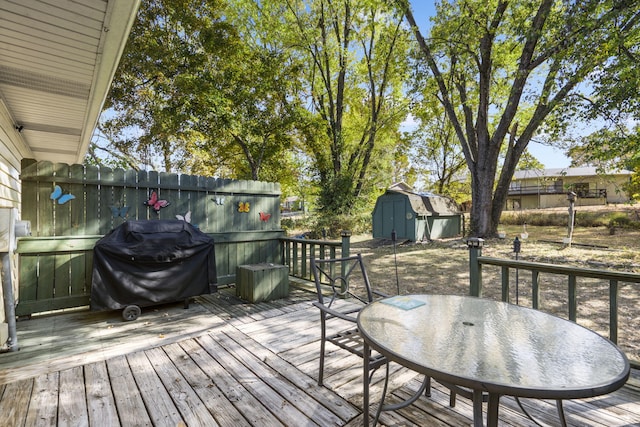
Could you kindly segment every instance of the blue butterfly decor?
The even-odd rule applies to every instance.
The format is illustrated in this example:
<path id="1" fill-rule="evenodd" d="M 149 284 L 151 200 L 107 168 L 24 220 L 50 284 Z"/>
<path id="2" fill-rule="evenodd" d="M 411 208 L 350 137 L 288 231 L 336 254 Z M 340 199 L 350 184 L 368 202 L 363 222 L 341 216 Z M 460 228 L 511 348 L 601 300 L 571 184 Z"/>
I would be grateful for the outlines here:
<path id="1" fill-rule="evenodd" d="M 120 218 L 126 219 L 126 218 L 128 214 L 129 206 L 115 207 L 117 206 L 110 206 L 111 212 L 112 212 L 112 216 L 115 218 L 122 217 Z"/>
<path id="2" fill-rule="evenodd" d="M 57 199 L 58 204 L 64 204 L 69 201 L 76 198 L 73 194 L 62 194 L 62 190 L 60 186 L 59 185 L 55 185 L 54 190 L 50 195 L 50 199 L 56 201 Z"/>

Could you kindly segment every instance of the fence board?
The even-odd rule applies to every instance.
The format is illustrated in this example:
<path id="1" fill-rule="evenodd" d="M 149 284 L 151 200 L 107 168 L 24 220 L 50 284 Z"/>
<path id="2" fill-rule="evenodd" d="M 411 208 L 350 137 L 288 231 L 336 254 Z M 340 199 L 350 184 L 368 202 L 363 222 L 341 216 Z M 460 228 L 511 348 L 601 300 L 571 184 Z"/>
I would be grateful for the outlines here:
<path id="1" fill-rule="evenodd" d="M 18 299 L 19 303 L 18 306 L 24 301 L 29 301 L 36 300 L 38 295 L 37 291 L 38 285 L 38 259 L 37 255 L 27 256 L 21 254 L 19 264 L 19 284 Z"/>
<path id="2" fill-rule="evenodd" d="M 70 295 L 84 295 L 91 289 L 87 289 L 86 283 L 87 275 L 86 254 L 82 253 L 69 253 Z M 91 270 L 91 263 L 89 266 L 89 270 Z"/>
<path id="3" fill-rule="evenodd" d="M 123 222 L 128 219 L 138 219 L 138 212 L 142 205 L 142 200 L 139 199 L 138 184 L 138 173 L 134 170 L 125 170 L 124 184 L 125 186 L 123 194 L 124 194 L 122 204 L 120 207 L 121 211 L 120 212 L 119 221 Z"/>
<path id="4" fill-rule="evenodd" d="M 69 167 L 69 175 L 75 182 L 68 185 L 70 193 L 77 197 L 73 201 L 74 208 L 71 212 L 71 227 L 70 234 L 77 235 L 81 235 L 86 234 L 86 205 L 84 180 L 85 172 L 83 165 L 74 164 Z"/>
<path id="5" fill-rule="evenodd" d="M 58 254 L 54 256 L 54 269 L 55 273 L 54 278 L 54 298 L 67 297 L 70 295 L 70 254 Z"/>
<path id="6" fill-rule="evenodd" d="M 37 292 L 37 300 L 49 300 L 55 297 L 54 291 L 55 275 L 55 256 L 38 256 L 38 269 Z"/>
<path id="7" fill-rule="evenodd" d="M 121 215 L 121 210 L 124 205 L 125 179 L 125 170 L 118 168 L 113 170 L 112 196 L 109 205 L 105 207 L 104 214 L 109 218 L 110 230 L 120 225 L 125 220 Z"/>
<path id="8" fill-rule="evenodd" d="M 101 183 L 98 190 L 99 194 L 99 200 L 97 212 L 99 219 L 99 234 L 106 234 L 112 227 L 111 215 L 109 206 L 114 204 L 112 191 L 113 191 L 114 176 L 113 169 L 106 167 L 100 167 L 100 179 Z"/>
<path id="9" fill-rule="evenodd" d="M 50 196 L 53 190 L 53 186 L 49 183 L 45 183 L 42 185 L 38 186 L 38 198 L 36 206 L 38 215 L 36 223 L 36 235 L 43 236 L 55 235 L 53 211 L 53 204 Z M 53 166 L 51 162 L 42 161 L 38 165 L 38 175 L 53 176 Z M 28 212 L 24 212 L 23 215 L 29 214 Z"/>
<path id="10" fill-rule="evenodd" d="M 86 234 L 93 235 L 100 233 L 100 218 L 99 220 L 100 213 L 99 190 L 96 185 L 87 184 L 85 188 L 86 223 L 85 230 Z M 86 182 L 98 181 L 100 174 L 98 167 L 94 166 L 87 166 L 85 170 Z"/>
<path id="11" fill-rule="evenodd" d="M 54 235 L 68 235 L 72 234 L 71 227 L 71 208 L 76 200 L 70 200 L 66 201 L 66 196 L 76 196 L 70 194 L 69 183 L 59 183 L 55 180 L 50 197 L 50 202 L 53 208 L 54 224 Z M 53 165 L 54 177 L 59 177 L 64 179 L 69 177 L 69 166 L 61 163 L 57 163 Z"/>
<path id="12" fill-rule="evenodd" d="M 226 213 L 227 209 L 232 209 L 233 204 L 228 194 L 219 191 L 227 182 L 227 180 L 214 180 L 213 178 L 205 179 L 200 178 L 199 184 L 203 185 L 208 189 L 209 199 L 199 203 L 204 204 L 204 208 L 208 219 L 207 230 L 211 232 L 222 232 L 232 229 L 229 221 L 231 216 Z"/>
<path id="13" fill-rule="evenodd" d="M 180 191 L 177 189 L 179 182 L 177 174 L 169 173 L 159 173 L 159 187 L 163 190 L 158 190 L 162 195 L 162 199 L 166 200 L 171 204 L 166 207 L 159 210 L 159 218 L 166 219 L 176 219 L 176 215 L 179 214 L 184 215 L 187 211 L 181 211 L 182 208 L 180 198 Z"/>

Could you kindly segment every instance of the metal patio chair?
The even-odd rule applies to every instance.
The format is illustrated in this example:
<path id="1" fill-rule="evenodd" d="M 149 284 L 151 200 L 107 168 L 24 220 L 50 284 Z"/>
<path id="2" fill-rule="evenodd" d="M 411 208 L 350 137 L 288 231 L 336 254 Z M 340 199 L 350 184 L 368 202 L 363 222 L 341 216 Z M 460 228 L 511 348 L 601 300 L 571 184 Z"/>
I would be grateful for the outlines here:
<path id="1" fill-rule="evenodd" d="M 318 300 L 313 303 L 320 310 L 321 332 L 320 363 L 319 367 L 318 384 L 323 384 L 326 341 L 363 358 L 363 342 L 356 325 L 357 314 L 365 305 L 388 295 L 373 290 L 371 286 L 361 255 L 357 254 L 352 256 L 343 258 L 321 259 L 311 258 L 311 267 L 317 292 Z M 369 360 L 371 369 L 375 370 L 387 361 L 381 354 L 373 353 Z M 327 331 L 335 328 L 328 324 L 331 320 L 335 320 L 334 325 L 342 320 L 342 328 L 338 327 L 339 331 L 332 333 Z"/>

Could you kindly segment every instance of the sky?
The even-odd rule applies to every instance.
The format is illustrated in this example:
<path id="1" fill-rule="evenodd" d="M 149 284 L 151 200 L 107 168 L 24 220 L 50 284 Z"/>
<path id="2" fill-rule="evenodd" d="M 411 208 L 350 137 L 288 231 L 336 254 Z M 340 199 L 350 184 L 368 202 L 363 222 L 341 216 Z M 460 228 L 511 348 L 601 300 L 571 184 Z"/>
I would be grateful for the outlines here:
<path id="1" fill-rule="evenodd" d="M 570 166 L 570 159 L 564 155 L 563 151 L 556 148 L 544 145 L 531 141 L 528 147 L 530 153 L 548 168 L 564 168 Z M 429 26 L 429 17 L 435 14 L 435 2 L 432 0 L 410 0 L 415 20 L 424 36 Z"/>

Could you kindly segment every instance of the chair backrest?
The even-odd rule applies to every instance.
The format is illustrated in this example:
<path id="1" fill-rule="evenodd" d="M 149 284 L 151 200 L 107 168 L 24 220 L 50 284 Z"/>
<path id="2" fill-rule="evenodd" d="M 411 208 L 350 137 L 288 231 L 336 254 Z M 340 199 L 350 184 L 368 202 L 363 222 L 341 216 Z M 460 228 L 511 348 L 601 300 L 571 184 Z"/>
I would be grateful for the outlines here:
<path id="1" fill-rule="evenodd" d="M 352 256 L 342 258 L 322 259 L 311 258 L 311 267 L 313 274 L 319 301 L 322 304 L 330 307 L 335 300 L 352 297 L 357 299 L 362 303 L 367 304 L 373 301 L 373 294 L 367 272 L 360 253 Z"/>

